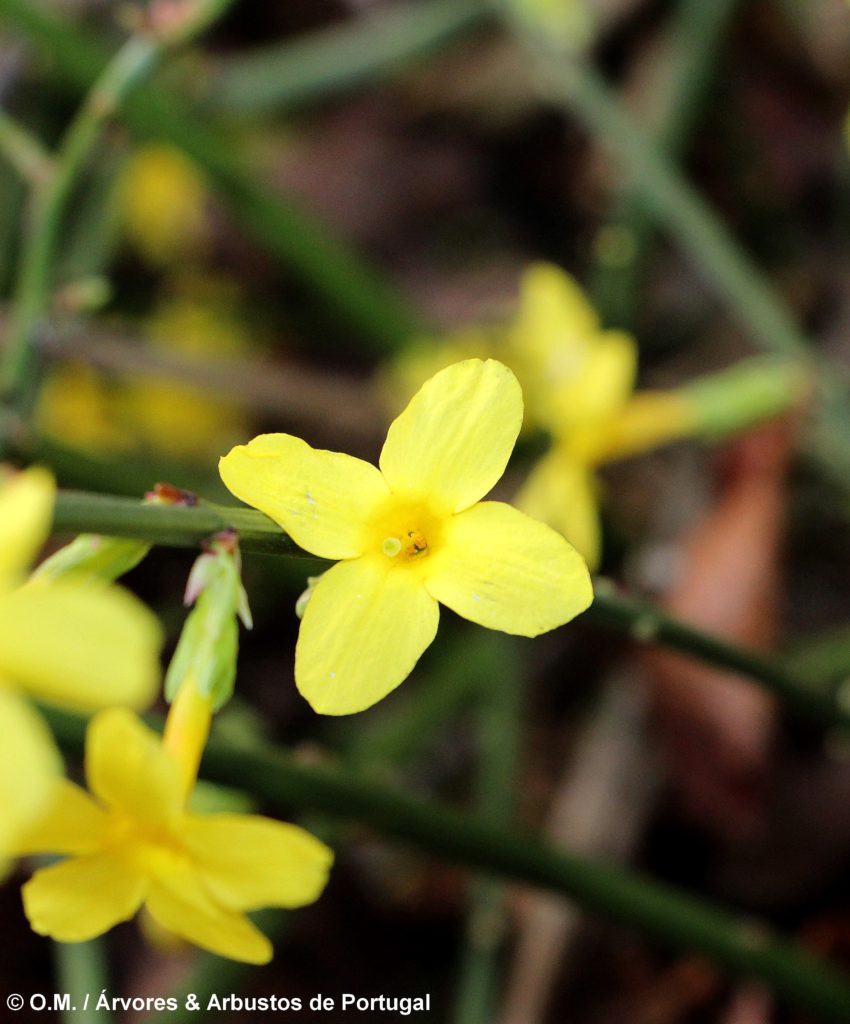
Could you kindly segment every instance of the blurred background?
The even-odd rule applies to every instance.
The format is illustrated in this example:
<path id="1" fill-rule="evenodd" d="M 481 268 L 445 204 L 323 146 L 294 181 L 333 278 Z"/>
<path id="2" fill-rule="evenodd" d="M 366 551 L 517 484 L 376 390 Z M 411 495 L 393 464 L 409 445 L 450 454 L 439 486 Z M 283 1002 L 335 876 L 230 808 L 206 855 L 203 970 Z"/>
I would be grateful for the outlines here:
<path id="1" fill-rule="evenodd" d="M 521 500 L 566 533 L 602 573 L 699 627 L 775 655 L 819 691 L 840 694 L 850 675 L 850 460 L 843 408 L 850 351 L 850 167 L 844 121 L 850 99 L 850 6 L 839 0 L 515 0 L 500 7 L 475 0 L 289 0 L 284 4 L 233 4 L 198 43 L 171 56 L 152 80 L 141 84 L 99 138 L 60 223 L 48 306 L 38 318 L 36 375 L 30 403 L 3 416 L 6 456 L 49 464 L 65 487 L 141 496 L 159 480 L 228 503 L 215 466 L 230 446 L 268 430 L 376 461 L 387 424 L 429 373 L 458 357 L 493 354 L 514 366 L 527 392 L 526 428 L 497 497 Z M 791 713 L 766 690 L 718 668 L 646 646 L 639 621 L 618 632 L 591 615 L 532 643 L 482 631 L 444 612 L 438 638 L 407 683 L 377 708 L 349 720 L 318 719 L 294 689 L 295 602 L 320 563 L 245 555 L 245 577 L 256 628 L 242 639 L 237 695 L 215 728 L 245 742 L 265 737 L 292 747 L 306 763 L 330 763 L 420 797 L 463 807 L 509 829 L 521 824 L 572 850 L 629 866 L 795 935 L 809 949 L 850 966 L 850 747 L 846 733 Z M 328 891 L 315 907 L 268 922 L 279 937 L 275 962 L 262 969 L 234 969 L 125 924 L 107 938 L 113 983 L 130 994 L 161 994 L 210 969 L 224 988 L 254 994 L 431 995 L 433 1022 L 515 1024 L 763 1024 L 814 1019 L 779 1008 L 767 989 L 736 981 L 702 957 L 673 951 L 551 896 L 469 873 L 377 839 L 367 831 L 307 820 L 328 833 L 339 858 Z M 94 0 L 0 0 L 0 107 L 51 152 L 99 69 L 129 33 L 180 15 L 181 0 L 134 6 Z M 27 181 L 0 159 L 0 319 L 7 324 L 21 298 L 20 266 L 37 220 Z M 5 935 L 1 985 L 38 991 L 51 987 L 51 945 L 28 931 L 15 883 L 0 890 Z M 127 580 L 164 619 L 173 646 L 183 620 L 182 592 L 194 553 L 157 549 Z M 602 400 L 574 422 L 571 413 L 597 385 L 587 367 L 614 340 L 628 351 L 621 374 L 600 370 Z M 550 283 L 534 292 L 535 267 Z"/>

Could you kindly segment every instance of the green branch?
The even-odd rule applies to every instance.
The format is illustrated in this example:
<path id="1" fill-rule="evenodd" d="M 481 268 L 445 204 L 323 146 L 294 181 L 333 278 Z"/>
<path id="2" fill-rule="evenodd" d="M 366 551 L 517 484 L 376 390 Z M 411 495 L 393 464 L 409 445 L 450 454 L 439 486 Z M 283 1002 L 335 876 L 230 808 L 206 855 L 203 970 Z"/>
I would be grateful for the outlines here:
<path id="1" fill-rule="evenodd" d="M 780 663 L 748 648 L 737 646 L 675 619 L 648 602 L 619 594 L 609 581 L 597 580 L 593 605 L 584 615 L 584 620 L 621 632 L 637 642 L 660 645 L 750 678 L 776 695 L 797 712 L 822 725 L 839 724 L 850 727 L 850 708 L 845 707 L 835 692 L 812 685 L 806 677 L 793 674 Z M 139 539 L 166 546 L 195 548 L 216 531 L 231 527 L 239 531 L 242 551 L 311 558 L 261 511 L 202 502 L 194 507 L 151 505 L 131 499 L 78 492 L 60 492 L 56 502 L 53 530 L 57 534 L 95 533 Z"/>
<path id="2" fill-rule="evenodd" d="M 29 133 L 4 111 L 0 109 L 0 152 L 19 175 L 22 180 L 31 185 L 40 185 L 53 171 L 51 158 L 38 139 Z"/>
<path id="3" fill-rule="evenodd" d="M 221 112 L 253 115 L 289 112 L 306 104 L 326 100 L 342 92 L 375 83 L 414 60 L 426 56 L 452 40 L 459 33 L 492 14 L 483 0 L 429 0 L 424 3 L 405 3 L 378 10 L 323 29 L 243 54 L 219 59 L 204 90 L 205 104 Z"/>
<path id="4" fill-rule="evenodd" d="M 93 81 L 90 89 L 64 136 L 54 160 L 51 173 L 38 179 L 33 186 L 31 219 L 27 226 L 0 371 L 0 388 L 7 401 L 25 413 L 34 400 L 35 334 L 49 304 L 58 239 L 73 191 L 107 124 L 134 88 L 152 72 L 170 47 L 184 44 L 226 10 L 234 0 L 202 0 L 196 6 L 194 15 L 165 35 L 142 30 L 129 38 Z"/>
<path id="5" fill-rule="evenodd" d="M 497 0 L 509 25 L 526 48 L 542 82 L 543 95 L 579 119 L 610 153 L 624 163 L 632 185 L 659 224 L 667 227 L 762 347 L 769 351 L 807 359 L 813 354 L 810 343 L 768 280 L 744 252 L 701 197 L 618 100 L 595 69 L 582 58 L 567 51 L 518 12 L 519 0 Z"/>
<path id="6" fill-rule="evenodd" d="M 643 933 L 666 946 L 701 952 L 729 971 L 766 982 L 779 999 L 836 1022 L 850 1019 L 850 981 L 845 974 L 792 943 L 773 936 L 764 925 L 737 918 L 672 888 L 619 869 L 559 850 L 545 841 L 515 829 L 507 831 L 459 811 L 412 799 L 384 786 L 359 780 L 348 771 L 299 765 L 293 757 L 276 750 L 253 751 L 213 738 L 201 764 L 205 779 L 240 789 L 288 814 L 295 807 L 371 828 L 382 837 L 414 847 L 418 851 L 483 872 L 528 883 L 570 898 L 589 911 Z M 76 716 L 51 710 L 46 715 L 63 748 L 75 754 L 82 752 L 85 722 Z"/>
<path id="7" fill-rule="evenodd" d="M 60 492 L 56 501 L 53 526 L 54 533 L 65 535 L 83 532 L 133 538 L 169 547 L 197 548 L 215 533 L 230 528 L 238 530 L 243 550 L 269 554 L 315 558 L 301 549 L 264 514 L 250 509 L 224 506 L 203 502 L 191 507 L 143 503 L 134 499 L 76 492 Z"/>
<path id="8" fill-rule="evenodd" d="M 850 727 L 850 710 L 834 690 L 814 683 L 808 673 L 798 675 L 781 662 L 748 648 L 732 644 L 717 636 L 697 629 L 671 616 L 648 601 L 621 594 L 610 580 L 597 579 L 594 586 L 595 592 L 594 602 L 584 615 L 586 621 L 627 634 L 631 639 L 643 644 L 661 646 L 753 680 L 778 697 L 794 712 L 821 726 L 836 725 Z"/>
<path id="9" fill-rule="evenodd" d="M 0 387 L 6 399 L 16 406 L 25 405 L 30 398 L 28 383 L 33 371 L 35 332 L 49 305 L 52 267 L 56 254 L 58 237 L 72 191 L 105 125 L 129 89 L 152 70 L 162 53 L 162 45 L 153 37 L 145 35 L 130 38 L 95 83 L 68 130 L 54 161 L 52 174 L 41 179 L 34 187 L 32 216 L 26 230 L 0 371 Z"/>

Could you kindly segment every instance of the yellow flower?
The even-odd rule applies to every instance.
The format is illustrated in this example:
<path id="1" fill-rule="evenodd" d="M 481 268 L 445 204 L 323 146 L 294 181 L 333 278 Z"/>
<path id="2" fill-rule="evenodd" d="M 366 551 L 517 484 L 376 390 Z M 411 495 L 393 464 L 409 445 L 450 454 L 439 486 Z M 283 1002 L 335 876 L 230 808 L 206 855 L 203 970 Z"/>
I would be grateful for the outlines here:
<path id="1" fill-rule="evenodd" d="M 205 206 L 207 202 L 207 188 L 196 166 L 179 151 L 169 146 L 150 144 L 133 154 L 123 175 L 122 187 L 122 211 L 126 235 L 131 244 L 152 264 L 164 265 L 176 262 L 205 244 Z"/>
<path id="2" fill-rule="evenodd" d="M 537 263 L 523 277 L 520 308 L 510 334 L 513 359 L 523 379 L 529 381 L 537 422 L 551 433 L 554 447 L 537 462 L 516 498 L 519 508 L 553 526 L 573 543 L 595 570 L 601 558 L 601 531 L 595 470 L 600 463 L 633 454 L 691 432 L 696 424 L 686 402 L 676 393 L 649 393 L 632 396 L 637 366 L 637 347 L 632 337 L 622 331 L 601 329 L 597 314 L 576 282 L 556 266 Z"/>
<path id="3" fill-rule="evenodd" d="M 151 451 L 186 460 L 211 457 L 246 433 L 248 419 L 245 404 L 228 396 L 216 395 L 165 374 L 107 375 L 81 364 L 68 363 L 53 369 L 42 388 L 36 413 L 39 430 L 67 444 L 97 453 Z M 242 320 L 238 297 L 226 279 L 185 277 L 180 294 L 157 303 L 145 328 L 151 348 L 175 357 L 190 369 L 195 361 L 199 366 L 211 360 L 223 368 L 243 358 L 252 345 L 248 330 Z"/>
<path id="4" fill-rule="evenodd" d="M 296 652 L 295 677 L 299 689 L 317 712 L 336 715 L 357 712 L 377 702 L 403 681 L 436 634 L 440 602 L 472 622 L 513 634 L 535 636 L 567 622 L 590 604 L 592 592 L 587 568 L 578 553 L 557 533 L 502 502 L 481 501 L 503 474 L 522 422 L 522 395 L 514 374 L 500 362 L 472 359 L 452 365 L 428 380 L 390 427 L 380 458 L 380 468 L 343 454 L 315 450 L 298 438 L 284 434 L 262 435 L 232 450 L 219 464 L 223 481 L 237 497 L 268 514 L 303 548 L 320 557 L 342 560 L 319 578 L 304 611 Z"/>
<path id="5" fill-rule="evenodd" d="M 135 598 L 117 587 L 80 580 L 23 583 L 25 571 L 49 532 L 55 489 L 51 475 L 42 469 L 35 468 L 13 476 L 0 491 L 0 810 L 0 848 L 4 851 L 17 832 L 39 813 L 61 762 L 47 728 L 22 694 L 80 710 L 89 710 L 113 703 L 142 707 L 154 698 L 159 675 L 158 654 L 161 633 L 155 619 Z"/>
<path id="6" fill-rule="evenodd" d="M 633 388 L 637 363 L 637 348 L 633 338 L 622 331 L 602 329 L 595 311 L 574 279 L 553 264 L 533 264 L 522 277 L 519 310 L 509 332 L 509 359 L 522 382 L 535 423 L 555 435 L 602 420 L 624 403 Z"/>
<path id="7" fill-rule="evenodd" d="M 272 957 L 272 944 L 249 920 L 245 913 L 265 906 L 298 907 L 314 901 L 324 888 L 332 859 L 331 851 L 303 829 L 259 816 L 226 813 L 196 814 L 186 810 L 185 768 L 164 742 L 127 710 L 111 709 L 99 713 L 89 725 L 86 748 L 86 776 L 91 795 L 66 780 L 55 781 L 49 810 L 16 842 L 16 854 L 57 853 L 69 855 L 67 860 L 37 871 L 23 889 L 24 906 L 33 930 L 62 942 L 86 941 L 133 917 L 143 906 L 159 926 L 221 956 L 253 963 L 267 963 Z"/>

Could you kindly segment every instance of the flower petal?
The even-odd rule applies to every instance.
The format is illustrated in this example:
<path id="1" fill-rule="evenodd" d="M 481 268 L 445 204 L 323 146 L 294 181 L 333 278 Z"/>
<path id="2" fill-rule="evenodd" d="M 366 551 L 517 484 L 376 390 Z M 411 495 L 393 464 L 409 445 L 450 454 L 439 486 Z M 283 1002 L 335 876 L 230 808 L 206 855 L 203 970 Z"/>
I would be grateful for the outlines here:
<path id="1" fill-rule="evenodd" d="M 491 490 L 504 472 L 522 423 L 523 405 L 520 387 L 512 371 L 498 361 L 470 359 L 449 366 L 426 382 L 391 426 L 380 457 L 380 468 L 393 492 L 423 496 L 453 512 L 467 508 Z"/>
<path id="2" fill-rule="evenodd" d="M 333 859 L 332 851 L 309 833 L 297 826 L 254 815 L 217 814 L 187 816 L 182 833 L 184 842 L 195 861 L 205 886 L 219 903 L 234 909 L 251 910 L 266 906 L 297 907 L 314 902 L 323 891 Z"/>
<path id="3" fill-rule="evenodd" d="M 437 602 L 425 591 L 421 578 L 411 565 L 386 569 L 375 561 L 363 558 L 336 564 L 321 577 L 306 608 L 296 648 L 295 677 L 298 688 L 317 713 L 333 715 L 350 714 L 364 709 L 382 699 L 405 679 L 436 634 L 439 617 Z"/>
<path id="4" fill-rule="evenodd" d="M 556 449 L 542 457 L 533 468 L 515 500 L 517 507 L 531 517 L 546 523 L 564 536 L 584 558 L 592 572 L 598 567 L 601 556 L 601 531 L 595 482 L 592 471 L 580 462 Z"/>
<path id="5" fill-rule="evenodd" d="M 575 381 L 570 383 L 555 395 L 555 415 L 560 417 L 563 422 L 577 424 L 600 420 L 610 415 L 624 404 L 633 388 L 637 369 L 637 349 L 634 339 L 624 332 L 612 330 L 601 333 L 588 350 L 582 373 Z M 557 429 L 557 422 L 552 425 Z"/>
<path id="6" fill-rule="evenodd" d="M 281 526 L 299 546 L 320 557 L 338 559 L 358 556 L 363 550 L 362 526 L 364 518 L 389 492 L 378 470 L 369 463 L 345 454 L 314 449 L 301 439 L 287 434 L 265 434 L 254 438 L 249 444 L 235 447 L 219 461 L 219 473 L 228 489 L 239 499 L 262 511 Z"/>
<path id="7" fill-rule="evenodd" d="M 0 686 L 0 809 L 0 849 L 5 855 L 14 852 L 16 838 L 48 806 L 52 784 L 61 771 L 61 761 L 50 733 L 40 716 L 14 693 Z"/>
<path id="8" fill-rule="evenodd" d="M 101 847 L 109 827 L 109 817 L 82 788 L 65 779 L 56 779 L 53 783 L 51 792 L 42 812 L 29 826 L 22 831 L 11 845 L 10 851 L 18 856 L 49 853 L 71 855 L 92 854 Z"/>
<path id="9" fill-rule="evenodd" d="M 49 471 L 39 467 L 34 467 L 10 477 L 0 490 L 0 583 L 8 586 L 19 580 L 33 561 L 48 535 L 52 518 L 55 495 L 55 483 Z"/>
<path id="10" fill-rule="evenodd" d="M 113 704 L 146 707 L 155 696 L 160 674 L 158 653 L 161 642 L 161 628 L 149 609 L 120 587 L 69 580 L 65 582 L 37 582 L 0 597 L 0 664 L 3 675 L 44 700 L 86 710 Z"/>
<path id="11" fill-rule="evenodd" d="M 454 517 L 447 523 L 443 549 L 437 555 L 425 581 L 428 591 L 441 602 L 462 616 L 481 625 L 513 634 L 535 636 L 564 624 L 589 606 L 593 596 L 588 570 L 581 556 L 555 531 L 504 503 L 486 501 Z"/>
<path id="12" fill-rule="evenodd" d="M 86 772 L 89 789 L 108 806 L 120 809 L 135 819 L 157 825 L 166 825 L 174 821 L 182 806 L 182 785 L 179 765 L 162 747 L 161 738 L 129 711 L 113 708 L 99 713 L 89 724 L 86 743 Z"/>
<path id="13" fill-rule="evenodd" d="M 547 263 L 534 263 L 522 275 L 520 304 L 513 330 L 515 335 L 514 343 L 522 355 L 524 351 L 532 350 L 544 355 L 597 333 L 599 329 L 598 316 L 584 292 L 574 278 L 555 265 Z"/>
<path id="14" fill-rule="evenodd" d="M 147 884 L 144 879 L 116 856 L 100 854 L 95 856 L 74 858 L 38 871 L 22 889 L 25 912 L 34 931 L 62 942 L 81 942 L 102 934 L 121 922 L 133 917 L 141 905 Z"/>
<path id="15" fill-rule="evenodd" d="M 207 893 L 194 873 L 188 871 L 166 874 L 153 883 L 145 905 L 151 916 L 159 925 L 198 946 L 224 957 L 255 964 L 269 963 L 274 953 L 269 939 L 241 913 L 221 906 Z"/>

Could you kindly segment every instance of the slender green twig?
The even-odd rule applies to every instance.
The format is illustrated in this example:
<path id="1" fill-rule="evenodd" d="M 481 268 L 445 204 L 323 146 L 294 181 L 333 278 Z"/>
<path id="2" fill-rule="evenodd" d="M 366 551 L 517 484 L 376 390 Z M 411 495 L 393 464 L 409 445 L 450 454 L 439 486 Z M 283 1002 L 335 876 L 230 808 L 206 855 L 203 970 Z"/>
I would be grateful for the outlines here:
<path id="1" fill-rule="evenodd" d="M 756 681 L 783 701 L 792 710 L 810 721 L 824 725 L 850 725 L 850 708 L 846 708 L 835 693 L 813 683 L 808 675 L 794 673 L 781 662 L 754 650 L 730 643 L 719 637 L 690 626 L 647 601 L 619 593 L 610 581 L 600 579 L 595 582 L 595 599 L 584 617 L 586 621 L 625 633 L 637 642 L 665 647 Z"/>
<path id="2" fill-rule="evenodd" d="M 205 100 L 212 108 L 228 113 L 251 114 L 289 112 L 305 104 L 325 100 L 342 92 L 379 81 L 399 68 L 440 48 L 461 32 L 481 21 L 491 13 L 483 0 L 428 0 L 424 3 L 403 3 L 281 43 L 276 43 L 255 51 L 218 60 L 204 91 Z"/>
<path id="3" fill-rule="evenodd" d="M 519 880 L 565 895 L 590 911 L 643 933 L 664 945 L 701 952 L 731 972 L 766 982 L 777 997 L 826 1019 L 844 1022 L 850 1017 L 850 981 L 845 974 L 792 943 L 774 936 L 766 926 L 738 918 L 681 892 L 638 875 L 561 851 L 543 840 L 513 828 L 509 832 L 462 812 L 409 798 L 388 787 L 359 779 L 348 770 L 303 766 L 282 751 L 244 749 L 213 737 L 204 756 L 201 773 L 209 780 L 244 790 L 259 800 L 290 813 L 291 808 L 304 808 L 336 820 L 352 822 L 425 853 L 494 875 Z M 60 743 L 69 753 L 81 753 L 86 721 L 69 713 L 50 710 L 46 715 Z"/>
<path id="4" fill-rule="evenodd" d="M 731 306 L 752 335 L 767 350 L 808 359 L 812 352 L 811 346 L 789 310 L 775 293 L 770 283 L 742 250 L 704 201 L 614 96 L 596 70 L 580 56 L 565 53 L 552 39 L 536 29 L 529 20 L 518 15 L 516 0 L 498 0 L 507 22 L 526 47 L 542 82 L 543 93 L 579 118 L 610 152 L 625 163 L 634 187 L 658 222 L 670 229 L 706 277 Z"/>
<path id="5" fill-rule="evenodd" d="M 97 77 L 63 138 L 54 162 L 53 173 L 36 184 L 33 193 L 33 209 L 25 236 L 0 373 L 0 389 L 10 403 L 26 412 L 33 399 L 34 342 L 36 331 L 49 303 L 52 270 L 59 234 L 70 198 L 105 126 L 134 88 L 151 73 L 170 46 L 185 43 L 195 32 L 205 28 L 212 18 L 220 15 L 233 0 L 205 0 L 198 3 L 193 15 L 167 34 L 162 35 L 141 31 L 130 37 Z"/>
<path id="6" fill-rule="evenodd" d="M 23 180 L 32 185 L 37 186 L 52 174 L 52 161 L 50 156 L 38 140 L 28 132 L 4 111 L 0 109 L 0 152 L 17 172 Z"/>
<path id="7" fill-rule="evenodd" d="M 511 829 L 516 817 L 517 770 L 519 761 L 519 741 L 522 723 L 520 682 L 516 648 L 509 638 L 489 633 L 490 658 L 497 666 L 484 686 L 479 688 L 477 733 L 478 739 L 475 805 L 479 819 L 506 831 Z M 500 960 L 507 923 L 507 894 L 503 880 L 480 874 L 471 881 L 468 899 L 469 907 L 453 1016 L 454 1024 L 489 1024 L 497 1017 L 496 1010 L 501 977 Z"/>
<path id="8" fill-rule="evenodd" d="M 69 199 L 88 158 L 105 125 L 128 90 L 153 68 L 161 52 L 161 44 L 151 36 L 139 35 L 128 40 L 97 81 L 68 129 L 55 160 L 53 173 L 34 188 L 31 218 L 25 234 L 21 259 L 0 371 L 0 387 L 7 401 L 18 407 L 28 401 L 34 361 L 35 333 L 49 303 L 52 264 L 56 254 L 56 243 Z"/>
<path id="9" fill-rule="evenodd" d="M 652 96 L 656 110 L 649 111 L 652 122 L 657 124 L 655 145 L 673 162 L 679 161 L 691 136 L 718 66 L 717 55 L 720 43 L 737 9 L 739 0 L 679 0 L 669 31 L 667 65 Z M 594 271 L 591 291 L 605 321 L 614 326 L 631 325 L 639 295 L 640 276 L 646 269 L 646 256 L 655 234 L 655 223 L 639 185 L 629 182 L 615 206 L 610 224 L 626 239 L 629 246 L 628 258 L 612 261 L 600 261 Z"/>
<path id="10" fill-rule="evenodd" d="M 253 510 L 235 507 L 227 507 L 205 502 L 193 507 L 170 505 L 147 504 L 131 499 L 64 491 L 58 495 L 55 509 L 53 530 L 61 535 L 85 532 L 135 538 L 170 547 L 197 547 L 213 534 L 230 527 L 239 531 L 241 548 L 248 551 L 313 558 L 301 549 L 266 516 Z"/>
<path id="11" fill-rule="evenodd" d="M 767 688 L 800 714 L 823 725 L 850 725 L 850 711 L 834 693 L 812 685 L 806 677 L 790 673 L 782 664 L 766 656 L 686 625 L 648 602 L 618 594 L 612 583 L 597 581 L 595 600 L 584 619 L 627 634 L 636 641 L 664 646 L 747 677 Z M 297 546 L 268 517 L 255 510 L 202 503 L 195 507 L 156 506 L 125 498 L 64 491 L 57 496 L 53 529 L 58 535 L 84 532 L 136 538 L 167 546 L 196 547 L 213 533 L 231 526 L 239 531 L 243 551 L 312 558 Z"/>
<path id="12" fill-rule="evenodd" d="M 63 1020 L 68 1024 L 109 1024 L 113 1018 L 109 1009 L 97 1009 L 96 1002 L 101 991 L 108 988 L 108 973 L 106 953 L 102 939 L 95 939 L 81 943 L 53 943 L 53 949 L 57 980 L 57 991 L 70 997 L 71 1009 L 62 1010 Z"/>

